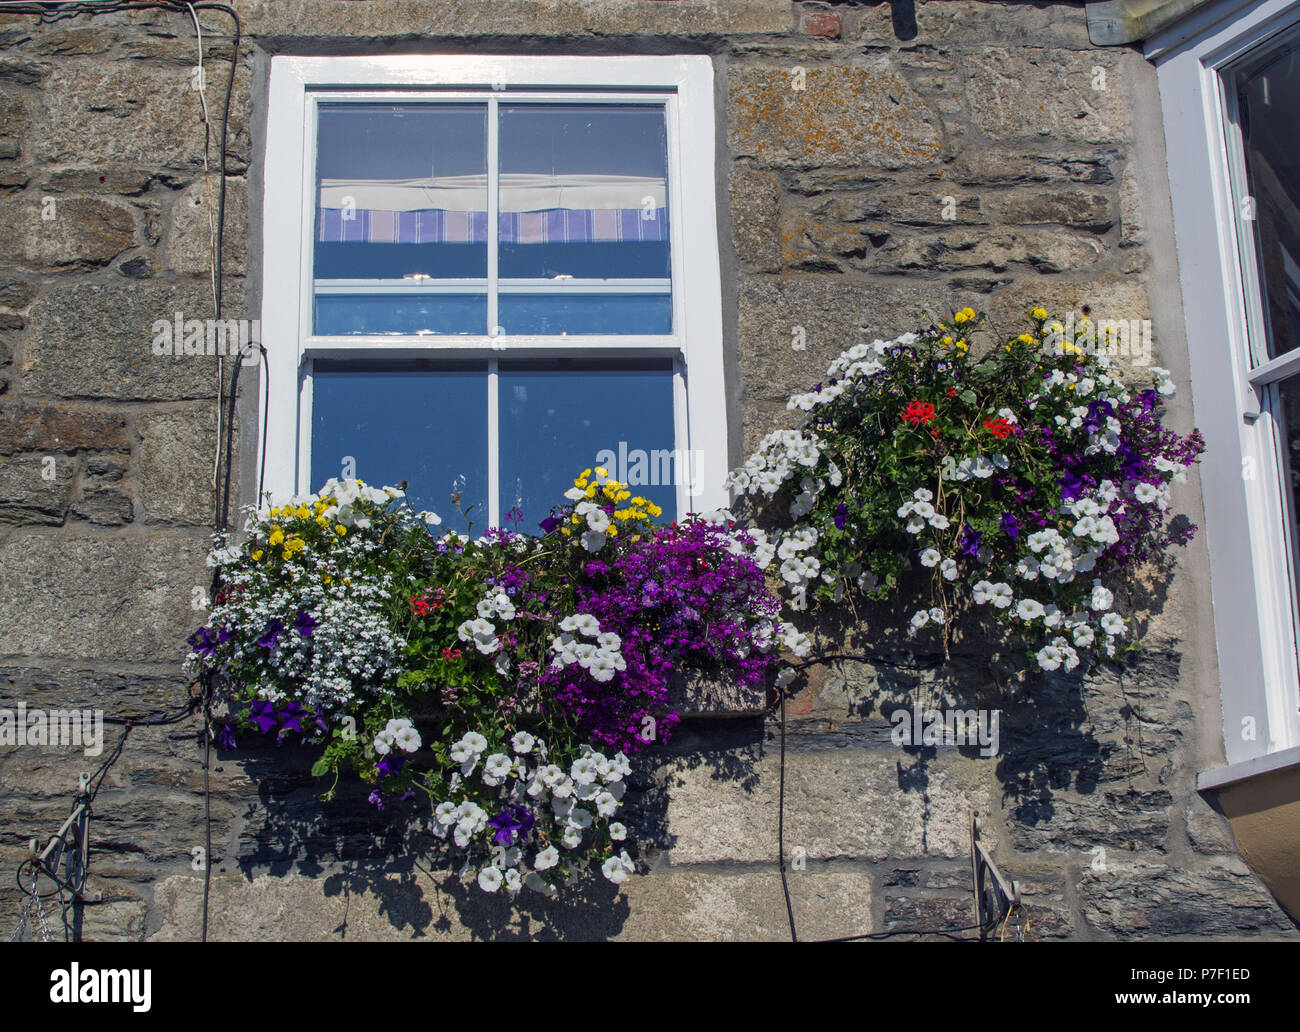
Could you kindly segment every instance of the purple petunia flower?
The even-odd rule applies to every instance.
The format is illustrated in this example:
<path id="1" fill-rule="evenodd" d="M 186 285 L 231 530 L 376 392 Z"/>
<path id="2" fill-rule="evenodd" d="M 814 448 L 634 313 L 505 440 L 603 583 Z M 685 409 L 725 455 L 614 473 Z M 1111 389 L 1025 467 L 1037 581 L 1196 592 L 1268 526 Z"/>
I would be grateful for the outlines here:
<path id="1" fill-rule="evenodd" d="M 399 774 L 409 758 L 391 751 L 376 764 L 380 779 L 392 775 Z"/>
<path id="2" fill-rule="evenodd" d="M 385 808 L 385 797 L 380 789 L 376 786 L 368 796 L 368 801 L 375 806 L 381 813 Z"/>
<path id="3" fill-rule="evenodd" d="M 1013 513 L 1004 513 L 1001 518 L 1001 527 L 1006 534 L 1013 539 L 1018 538 L 1020 527 L 1018 518 Z"/>
<path id="4" fill-rule="evenodd" d="M 302 732 L 300 720 L 307 714 L 298 701 L 291 701 L 286 707 L 283 713 L 278 714 L 280 724 L 279 739 L 283 739 L 289 731 Z"/>
<path id="5" fill-rule="evenodd" d="M 958 543 L 960 552 L 974 557 L 978 557 L 982 533 L 975 530 L 969 524 L 965 524 Z"/>
<path id="6" fill-rule="evenodd" d="M 833 518 L 836 529 L 842 530 L 846 527 L 848 513 L 846 504 L 842 502 L 838 506 Z"/>
<path id="7" fill-rule="evenodd" d="M 262 734 L 268 734 L 278 723 L 274 705 L 266 701 L 253 701 L 248 720 L 257 725 Z"/>
<path id="8" fill-rule="evenodd" d="M 232 750 L 236 748 L 237 744 L 235 730 L 232 723 L 228 722 L 223 724 L 218 734 L 218 744 L 219 748 Z"/>
<path id="9" fill-rule="evenodd" d="M 535 819 L 528 809 L 520 805 L 507 807 L 487 822 L 497 830 L 493 837 L 495 843 L 508 847 L 527 835 L 535 823 Z"/>
<path id="10" fill-rule="evenodd" d="M 204 655 L 210 658 L 215 657 L 215 649 L 218 639 L 209 628 L 205 626 L 195 631 L 187 640 L 195 654 Z"/>
<path id="11" fill-rule="evenodd" d="M 302 638 L 310 638 L 314 629 L 318 626 L 318 622 L 308 611 L 300 611 L 296 616 L 294 624 L 294 628 Z"/>
<path id="12" fill-rule="evenodd" d="M 269 622 L 266 631 L 262 637 L 257 640 L 256 644 L 261 647 L 271 650 L 275 649 L 278 644 L 278 639 L 284 628 L 283 622 L 276 618 L 272 618 Z"/>
<path id="13" fill-rule="evenodd" d="M 1060 481 L 1060 488 L 1062 499 L 1066 501 L 1074 501 L 1083 495 L 1086 486 L 1083 480 L 1074 473 L 1067 470 L 1062 475 Z"/>
<path id="14" fill-rule="evenodd" d="M 545 535 L 554 532 L 560 525 L 561 521 L 558 517 L 551 515 L 539 522 L 539 527 Z"/>

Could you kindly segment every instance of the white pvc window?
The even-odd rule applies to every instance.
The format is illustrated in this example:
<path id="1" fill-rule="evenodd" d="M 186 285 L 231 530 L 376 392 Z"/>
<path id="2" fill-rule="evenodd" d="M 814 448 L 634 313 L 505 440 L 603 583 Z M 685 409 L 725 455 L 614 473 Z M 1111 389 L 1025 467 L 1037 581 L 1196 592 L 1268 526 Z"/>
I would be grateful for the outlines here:
<path id="1" fill-rule="evenodd" d="M 1228 763 L 1253 770 L 1265 757 L 1287 758 L 1300 747 L 1300 576 L 1300 478 L 1300 280 L 1295 259 L 1300 250 L 1300 170 L 1294 131 L 1300 120 L 1300 5 L 1293 0 L 1248 3 L 1226 2 L 1207 7 L 1148 42 L 1147 53 L 1158 69 L 1190 361 L 1195 417 L 1207 440 L 1207 461 L 1201 464 Z"/>
<path id="2" fill-rule="evenodd" d="M 580 469 L 601 462 L 672 515 L 721 506 L 727 459 L 715 203 L 712 69 L 704 57 L 580 58 L 402 56 L 386 58 L 273 58 L 271 67 L 265 205 L 264 331 L 273 401 L 265 437 L 268 492 L 282 497 L 316 488 L 330 476 L 355 475 L 372 482 L 406 479 L 415 503 L 447 515 L 453 491 L 479 531 L 490 525 L 534 529 Z"/>

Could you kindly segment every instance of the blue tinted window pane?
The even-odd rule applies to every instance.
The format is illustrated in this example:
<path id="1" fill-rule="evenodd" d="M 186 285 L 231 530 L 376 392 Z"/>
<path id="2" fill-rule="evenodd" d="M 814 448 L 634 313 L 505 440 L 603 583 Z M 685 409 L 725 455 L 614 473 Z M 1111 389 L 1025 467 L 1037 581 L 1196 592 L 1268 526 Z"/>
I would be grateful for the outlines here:
<path id="1" fill-rule="evenodd" d="M 609 472 L 664 509 L 662 521 L 676 518 L 676 477 L 689 474 L 674 454 L 673 375 L 670 361 L 614 365 L 570 362 L 530 363 L 502 362 L 499 368 L 501 511 L 504 524 L 512 507 L 522 510 L 520 529 L 532 532 L 555 504 L 564 504 L 563 492 L 572 486 L 573 478 L 584 469 L 606 464 Z"/>
<path id="2" fill-rule="evenodd" d="M 671 298 L 666 294 L 579 294 L 565 291 L 552 294 L 500 294 L 498 323 L 506 334 L 671 334 Z"/>
<path id="3" fill-rule="evenodd" d="M 540 283 L 566 278 L 601 281 L 608 289 L 621 280 L 661 281 L 664 298 L 651 304 L 657 329 L 628 327 L 623 320 L 642 321 L 647 302 L 615 302 L 594 315 L 592 310 L 601 307 L 594 298 L 556 302 L 540 313 L 538 304 L 502 298 L 502 326 L 507 333 L 671 333 L 669 226 L 665 111 L 661 104 L 536 104 L 514 103 L 500 107 L 499 274 L 503 280 L 528 280 Z M 524 307 L 524 329 L 511 326 L 504 309 Z M 604 320 L 600 330 L 591 329 L 592 319 Z"/>
<path id="4" fill-rule="evenodd" d="M 416 509 L 431 509 L 443 517 L 443 526 L 464 532 L 466 526 L 448 499 L 459 478 L 464 477 L 462 501 L 477 532 L 487 528 L 487 368 L 439 366 L 428 362 L 361 364 L 316 360 L 313 371 L 311 485 L 314 490 L 331 477 L 340 477 L 349 456 L 358 478 L 377 486 L 394 485 L 406 479 L 409 503 Z"/>
<path id="5" fill-rule="evenodd" d="M 421 279 L 478 280 L 464 292 L 472 295 L 486 288 L 487 246 L 486 104 L 425 104 L 325 103 L 319 108 L 316 178 L 317 182 L 314 269 L 318 298 L 316 332 L 323 334 L 395 333 L 421 332 L 475 334 L 486 333 L 486 305 L 467 305 L 463 296 L 420 292 Z M 335 293 L 347 284 L 373 286 L 375 295 L 340 317 Z M 411 296 L 423 311 L 412 326 Z M 389 299 L 398 312 L 386 313 L 385 299 Z"/>
<path id="6" fill-rule="evenodd" d="M 486 293 L 479 294 L 395 295 L 339 294 L 317 295 L 315 309 L 316 334 L 323 335 L 392 334 L 482 334 L 487 318 Z"/>

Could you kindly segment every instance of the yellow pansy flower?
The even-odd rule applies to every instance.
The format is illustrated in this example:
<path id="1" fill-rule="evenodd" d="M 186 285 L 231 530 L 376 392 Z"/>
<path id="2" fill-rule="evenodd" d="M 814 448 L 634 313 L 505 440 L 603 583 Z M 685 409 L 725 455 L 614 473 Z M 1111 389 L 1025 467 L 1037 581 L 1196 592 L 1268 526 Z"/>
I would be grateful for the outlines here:
<path id="1" fill-rule="evenodd" d="M 602 467 L 596 467 L 594 470 L 596 476 L 603 478 L 608 476 L 608 472 L 606 468 Z"/>
<path id="2" fill-rule="evenodd" d="M 1048 314 L 1046 310 L 1040 307 L 1037 307 L 1032 310 L 1032 317 L 1038 320 L 1043 320 L 1047 318 Z"/>
<path id="3" fill-rule="evenodd" d="M 270 546 L 274 547 L 280 545 L 284 540 L 285 536 L 282 528 L 276 526 L 271 532 L 268 539 Z"/>
<path id="4" fill-rule="evenodd" d="M 1033 336 L 1028 333 L 1023 333 L 1018 338 L 1019 341 L 1026 344 L 1032 344 L 1034 340 Z"/>
<path id="5" fill-rule="evenodd" d="M 652 503 L 647 506 L 650 516 L 657 517 L 662 514 L 662 508 Z"/>
<path id="6" fill-rule="evenodd" d="M 341 524 L 336 524 L 334 529 L 336 533 L 340 536 L 344 536 L 346 533 L 346 527 Z"/>
<path id="7" fill-rule="evenodd" d="M 264 555 L 263 550 L 259 549 L 252 551 L 251 556 L 254 561 L 260 561 Z"/>

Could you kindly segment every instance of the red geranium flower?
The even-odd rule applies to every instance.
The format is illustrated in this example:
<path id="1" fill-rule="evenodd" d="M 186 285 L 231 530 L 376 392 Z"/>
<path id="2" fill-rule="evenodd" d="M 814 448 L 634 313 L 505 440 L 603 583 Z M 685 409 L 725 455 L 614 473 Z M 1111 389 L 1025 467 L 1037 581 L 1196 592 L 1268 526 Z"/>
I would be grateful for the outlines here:
<path id="1" fill-rule="evenodd" d="M 908 405 L 903 414 L 903 420 L 913 425 L 928 424 L 936 418 L 936 411 L 932 403 L 913 400 Z"/>
<path id="2" fill-rule="evenodd" d="M 1011 423 L 1003 416 L 993 420 L 987 420 L 983 421 L 983 425 L 992 433 L 995 438 L 1002 439 L 1010 436 L 1013 432 Z"/>
<path id="3" fill-rule="evenodd" d="M 461 658 L 462 654 L 461 649 L 443 648 L 442 651 L 442 656 L 444 660 L 449 660 L 455 658 Z"/>

